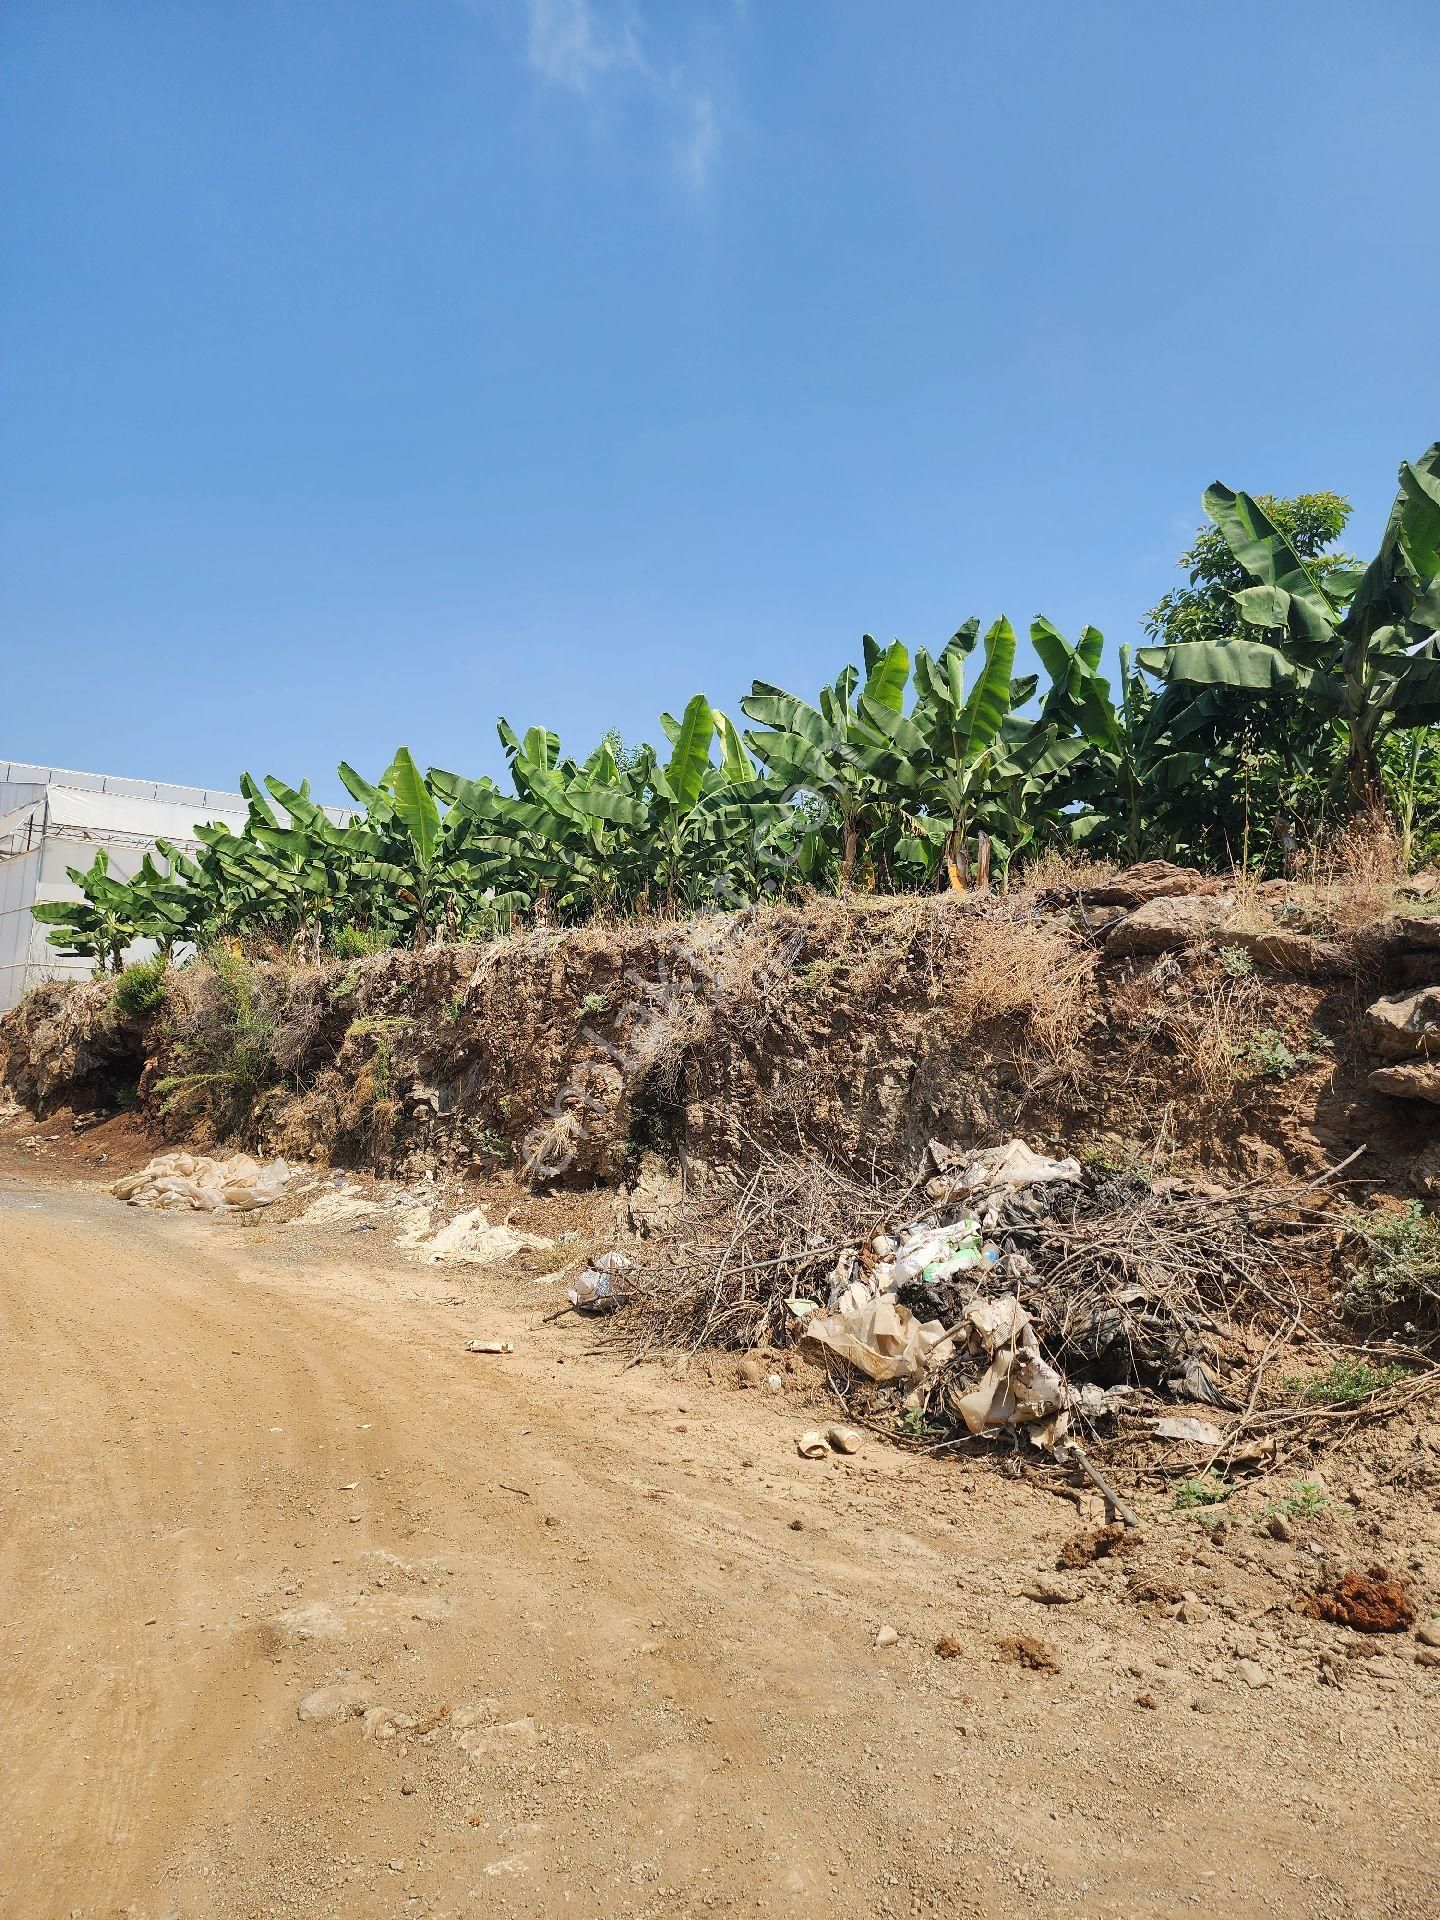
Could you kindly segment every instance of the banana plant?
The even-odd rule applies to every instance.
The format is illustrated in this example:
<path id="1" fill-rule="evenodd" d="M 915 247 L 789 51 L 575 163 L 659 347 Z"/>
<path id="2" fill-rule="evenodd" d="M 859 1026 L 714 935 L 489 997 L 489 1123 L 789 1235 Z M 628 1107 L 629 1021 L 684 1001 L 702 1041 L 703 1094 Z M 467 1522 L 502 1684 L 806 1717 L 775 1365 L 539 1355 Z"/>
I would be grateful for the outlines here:
<path id="1" fill-rule="evenodd" d="M 902 717 L 910 666 L 908 651 L 898 640 L 882 650 L 868 634 L 864 638 L 865 681 L 853 665 L 846 666 L 833 685 L 821 690 L 818 708 L 769 683 L 757 680 L 740 704 L 743 712 L 766 731 L 746 732 L 745 741 L 791 798 L 812 795 L 827 804 L 839 832 L 839 888 L 849 891 L 867 842 L 896 815 L 899 803 L 889 772 L 894 758 L 881 716 Z"/>
<path id="2" fill-rule="evenodd" d="M 1253 498 L 1216 483 L 1204 494 L 1205 507 L 1253 584 L 1233 595 L 1243 619 L 1255 635 L 1141 650 L 1139 664 L 1168 685 L 1228 689 L 1236 696 L 1289 696 L 1335 723 L 1344 734 L 1347 794 L 1354 804 L 1374 804 L 1380 795 L 1379 750 L 1392 730 L 1440 722 L 1440 445 L 1437 441 L 1418 461 L 1402 463 L 1397 494 L 1377 554 L 1361 574 L 1349 568 L 1320 572 L 1308 565 Z"/>
<path id="3" fill-rule="evenodd" d="M 120 972 L 125 950 L 141 936 L 137 917 L 138 898 L 130 885 L 110 877 L 108 853 L 100 847 L 89 869 L 66 868 L 68 877 L 81 894 L 78 900 L 43 902 L 30 908 L 35 921 L 55 929 L 46 939 L 66 957 L 93 959 L 97 971 Z"/>
<path id="4" fill-rule="evenodd" d="M 1109 680 L 1099 672 L 1105 639 L 1099 629 L 1087 625 L 1074 645 L 1043 615 L 1032 622 L 1029 635 L 1052 683 L 1042 706 L 1041 719 L 1054 724 L 1062 736 L 1074 732 L 1083 744 L 1066 789 L 1066 799 L 1083 808 L 1068 818 L 1070 837 L 1088 842 L 1098 839 L 1131 862 L 1140 859 L 1148 828 L 1167 804 L 1205 769 L 1205 753 L 1179 746 L 1176 735 L 1208 718 L 1203 706 L 1180 718 L 1183 702 L 1155 700 L 1127 645 L 1119 647 L 1119 701 L 1114 700 Z"/>
<path id="5" fill-rule="evenodd" d="M 1017 640 L 1009 621 L 1001 617 L 985 634 L 979 672 L 967 691 L 964 668 L 978 641 L 979 620 L 969 620 L 934 659 L 922 649 L 915 657 L 916 705 L 909 716 L 861 695 L 861 712 L 890 745 L 885 771 L 892 784 L 944 825 L 942 856 L 950 889 L 964 892 L 976 877 L 987 884 L 991 836 L 984 825 L 984 807 L 1002 781 L 1023 775 L 1036 780 L 1059 767 L 1046 765 L 1045 755 L 1055 749 L 1059 734 L 1053 728 L 1039 735 L 1015 711 L 1029 700 L 1037 686 L 1034 676 L 1012 679 Z M 977 834 L 977 861 L 973 868 L 970 857 L 971 833 Z"/>
<path id="6" fill-rule="evenodd" d="M 347 790 L 366 807 L 358 873 L 371 887 L 388 888 L 407 913 L 412 944 L 421 949 L 442 929 L 452 935 L 463 931 L 467 906 L 479 895 L 488 910 L 496 905 L 493 887 L 486 893 L 479 883 L 496 864 L 492 850 L 481 844 L 474 831 L 473 809 L 456 801 L 443 811 L 435 789 L 448 784 L 444 776 L 438 780 L 421 774 L 408 748 L 401 745 L 377 786 L 369 784 L 346 763 L 338 770 Z"/>

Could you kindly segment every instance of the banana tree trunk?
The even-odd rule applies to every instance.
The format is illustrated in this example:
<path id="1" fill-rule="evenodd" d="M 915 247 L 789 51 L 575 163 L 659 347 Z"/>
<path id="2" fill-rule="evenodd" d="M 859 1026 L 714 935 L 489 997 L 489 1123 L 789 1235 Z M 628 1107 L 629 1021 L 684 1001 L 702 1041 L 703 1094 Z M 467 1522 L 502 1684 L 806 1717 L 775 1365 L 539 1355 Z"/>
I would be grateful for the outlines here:
<path id="1" fill-rule="evenodd" d="M 954 820 L 945 841 L 944 854 L 950 892 L 967 892 L 972 884 L 968 850 L 963 825 L 960 821 Z"/>
<path id="2" fill-rule="evenodd" d="M 842 856 L 840 876 L 840 892 L 850 892 L 859 848 L 859 833 L 853 818 L 845 817 L 842 821 Z"/>

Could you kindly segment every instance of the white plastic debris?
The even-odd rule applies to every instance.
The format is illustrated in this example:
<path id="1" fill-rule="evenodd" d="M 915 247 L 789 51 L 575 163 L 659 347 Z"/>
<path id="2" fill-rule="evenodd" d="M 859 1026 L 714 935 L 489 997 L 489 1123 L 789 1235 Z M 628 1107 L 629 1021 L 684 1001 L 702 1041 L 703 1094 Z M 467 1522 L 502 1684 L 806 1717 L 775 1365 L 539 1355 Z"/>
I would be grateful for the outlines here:
<path id="1" fill-rule="evenodd" d="M 1014 1191 L 1047 1183 L 1080 1181 L 1080 1163 L 1074 1158 L 1056 1159 L 1035 1153 L 1024 1141 L 1014 1138 L 1002 1146 L 986 1149 L 966 1159 L 933 1140 L 928 1149 L 938 1174 L 926 1184 L 926 1196 L 939 1204 L 968 1199 L 989 1225 L 988 1216 Z"/>
<path id="2" fill-rule="evenodd" d="M 500 1264 L 521 1250 L 552 1251 L 554 1242 L 545 1237 L 515 1229 L 504 1223 L 492 1225 L 483 1208 L 477 1207 L 458 1215 L 432 1235 L 416 1242 L 427 1262 L 479 1266 Z"/>
<path id="3" fill-rule="evenodd" d="M 991 1428 L 1025 1428 L 1038 1444 L 1050 1446 L 1063 1433 L 1068 1422 L 1066 1383 L 1061 1375 L 1044 1360 L 1028 1314 L 1013 1294 L 972 1301 L 967 1313 L 971 1348 L 989 1356 L 988 1370 L 974 1388 L 954 1400 L 953 1405 L 973 1435 Z"/>
<path id="4" fill-rule="evenodd" d="M 581 1312 L 598 1313 L 608 1311 L 620 1303 L 623 1289 L 621 1283 L 624 1274 L 634 1268 L 634 1262 L 620 1251 L 609 1251 L 594 1257 L 567 1292 L 566 1296 L 571 1306 Z"/>
<path id="5" fill-rule="evenodd" d="M 821 1346 L 876 1381 L 909 1380 L 945 1363 L 953 1354 L 953 1345 L 946 1337 L 941 1321 L 922 1322 L 886 1294 L 876 1298 L 866 1296 L 858 1301 L 846 1299 L 833 1310 L 806 1318 L 800 1341 Z"/>
<path id="6" fill-rule="evenodd" d="M 221 1160 L 182 1151 L 158 1155 L 139 1173 L 130 1174 L 112 1184 L 110 1191 L 129 1205 L 161 1211 L 199 1211 L 219 1213 L 249 1211 L 273 1205 L 299 1175 L 281 1158 L 264 1165 L 243 1152 Z"/>
<path id="7" fill-rule="evenodd" d="M 1221 1431 L 1211 1423 L 1194 1416 L 1172 1416 L 1156 1421 L 1152 1430 L 1157 1438 L 1212 1447 L 1220 1446 L 1224 1437 Z"/>

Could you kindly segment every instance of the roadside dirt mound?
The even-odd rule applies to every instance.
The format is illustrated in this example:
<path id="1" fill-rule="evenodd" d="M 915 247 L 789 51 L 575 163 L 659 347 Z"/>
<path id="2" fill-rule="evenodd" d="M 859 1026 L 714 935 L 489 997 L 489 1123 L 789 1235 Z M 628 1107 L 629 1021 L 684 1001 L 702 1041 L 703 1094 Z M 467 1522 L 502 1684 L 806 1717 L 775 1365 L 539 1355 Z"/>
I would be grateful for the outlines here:
<path id="1" fill-rule="evenodd" d="M 1400 1184 L 1440 1131 L 1440 1108 L 1376 1093 L 1365 1010 L 1379 992 L 1440 978 L 1440 947 L 1393 921 L 1345 934 L 1309 933 L 1283 900 L 1240 903 L 1182 871 L 1153 863 L 1095 889 L 995 899 L 870 899 L 763 908 L 682 922 L 579 929 L 303 969 L 226 954 L 171 972 L 160 1007 L 142 1023 L 115 1020 L 108 982 L 44 987 L 0 1022 L 0 1077 L 32 1112 L 133 1101 L 163 1136 L 204 1146 L 229 1139 L 261 1152 L 400 1173 L 420 1166 L 485 1173 L 508 1166 L 535 1183 L 631 1183 L 648 1152 L 693 1170 L 744 1160 L 756 1146 L 812 1150 L 837 1166 L 909 1168 L 932 1136 L 957 1144 L 1008 1136 L 1125 1162 L 1137 1146 L 1248 1175 L 1311 1171 L 1365 1142 L 1368 1173 Z"/>

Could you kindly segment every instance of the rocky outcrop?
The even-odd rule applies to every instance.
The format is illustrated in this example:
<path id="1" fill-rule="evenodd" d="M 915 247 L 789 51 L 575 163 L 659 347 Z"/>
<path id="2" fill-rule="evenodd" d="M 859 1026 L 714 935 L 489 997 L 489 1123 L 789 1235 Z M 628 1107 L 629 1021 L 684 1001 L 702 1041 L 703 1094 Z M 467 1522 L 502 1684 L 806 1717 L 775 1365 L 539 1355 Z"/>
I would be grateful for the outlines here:
<path id="1" fill-rule="evenodd" d="M 1158 899 L 1190 896 L 1220 891 L 1220 883 L 1211 876 L 1161 860 L 1154 860 L 1131 865 L 1109 880 L 1084 890 L 1087 904 L 1134 909 Z"/>
<path id="2" fill-rule="evenodd" d="M 1158 896 L 1128 914 L 1109 932 L 1104 946 L 1108 956 L 1147 955 L 1183 949 L 1209 937 L 1218 929 L 1234 901 L 1230 894 L 1218 893 Z"/>
<path id="3" fill-rule="evenodd" d="M 1366 1036 L 1372 1050 L 1385 1060 L 1401 1060 L 1440 1051 L 1440 986 L 1428 985 L 1409 993 L 1384 996 L 1369 1007 L 1366 1014 Z"/>

